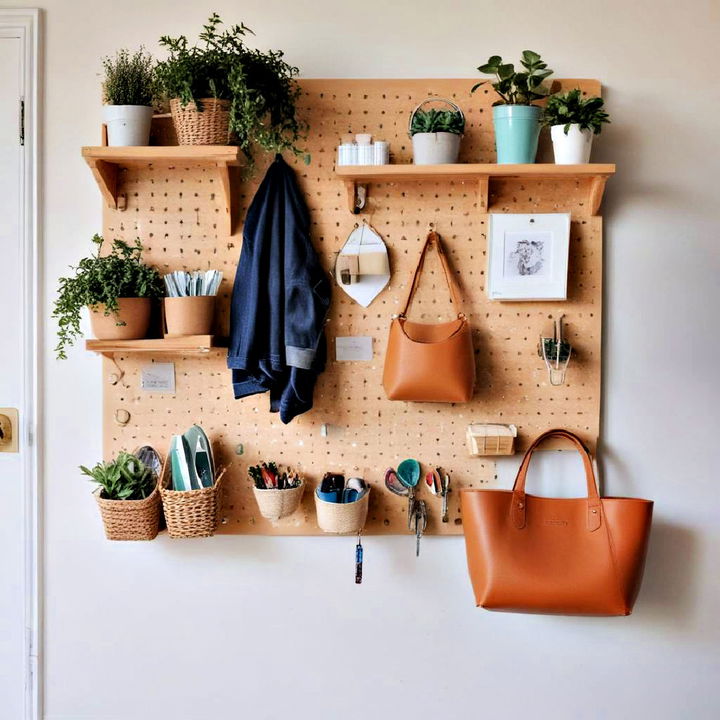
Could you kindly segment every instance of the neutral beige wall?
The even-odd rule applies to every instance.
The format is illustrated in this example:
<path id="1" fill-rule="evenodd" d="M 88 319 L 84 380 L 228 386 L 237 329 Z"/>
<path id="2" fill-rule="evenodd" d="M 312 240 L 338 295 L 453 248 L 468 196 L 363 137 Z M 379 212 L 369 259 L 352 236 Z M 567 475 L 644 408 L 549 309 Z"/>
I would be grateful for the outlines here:
<path id="1" fill-rule="evenodd" d="M 256 29 L 260 45 L 283 48 L 305 76 L 372 77 L 474 76 L 474 68 L 495 52 L 514 58 L 524 47 L 540 51 L 560 77 L 598 77 L 604 84 L 613 123 L 598 143 L 595 159 L 618 162 L 605 206 L 607 248 L 604 458 L 607 491 L 656 499 L 656 524 L 643 594 L 632 618 L 595 620 L 491 614 L 472 609 L 461 541 L 426 541 L 419 563 L 411 555 L 406 537 L 367 541 L 365 584 L 352 585 L 352 543 L 342 540 L 224 537 L 202 542 L 111 545 L 103 542 L 88 490 L 74 468 L 100 454 L 100 362 L 79 350 L 61 365 L 45 353 L 46 589 L 45 685 L 48 718 L 207 718 L 236 717 L 352 718 L 521 717 L 559 718 L 718 717 L 718 496 L 716 457 L 718 424 L 718 279 L 720 275 L 718 188 L 720 95 L 717 73 L 720 3 L 635 0 L 388 2 L 217 0 L 211 7 Z M 49 0 L 46 15 L 44 198 L 46 309 L 52 299 L 58 275 L 84 252 L 101 223 L 100 198 L 78 148 L 97 141 L 99 120 L 98 87 L 99 58 L 118 47 L 143 43 L 154 51 L 159 34 L 193 33 L 209 12 L 202 3 L 161 0 Z M 54 327 L 47 321 L 46 342 L 52 348 Z"/>

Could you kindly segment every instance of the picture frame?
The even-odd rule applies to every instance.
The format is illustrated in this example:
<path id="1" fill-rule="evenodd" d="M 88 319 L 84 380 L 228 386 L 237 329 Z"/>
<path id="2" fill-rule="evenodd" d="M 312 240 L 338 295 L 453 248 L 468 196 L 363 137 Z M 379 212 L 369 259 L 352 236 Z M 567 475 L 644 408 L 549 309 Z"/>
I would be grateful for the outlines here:
<path id="1" fill-rule="evenodd" d="M 542 213 L 522 214 L 490 213 L 488 225 L 488 258 L 486 291 L 490 300 L 501 301 L 529 301 L 566 300 L 569 252 L 570 213 Z"/>

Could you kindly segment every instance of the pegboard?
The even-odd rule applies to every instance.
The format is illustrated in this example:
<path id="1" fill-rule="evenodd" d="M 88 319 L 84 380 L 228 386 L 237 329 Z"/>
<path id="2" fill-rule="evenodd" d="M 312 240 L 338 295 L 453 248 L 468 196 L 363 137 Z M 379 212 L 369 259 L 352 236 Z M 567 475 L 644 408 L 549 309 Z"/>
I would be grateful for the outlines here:
<path id="1" fill-rule="evenodd" d="M 105 377 L 124 371 L 120 382 L 104 384 L 104 456 L 146 443 L 165 453 L 172 433 L 182 432 L 193 422 L 201 423 L 212 439 L 219 464 L 232 464 L 225 486 L 221 532 L 298 535 L 322 534 L 316 526 L 312 491 L 326 470 L 362 476 L 373 485 L 365 533 L 407 533 L 406 500 L 388 493 L 383 482 L 385 469 L 413 456 L 426 468 L 439 464 L 451 474 L 450 523 L 440 523 L 440 500 L 421 490 L 429 510 L 428 534 L 460 534 L 459 488 L 493 486 L 496 479 L 494 458 L 471 458 L 466 454 L 465 427 L 472 422 L 515 423 L 518 427 L 517 451 L 522 452 L 537 434 L 554 426 L 569 428 L 594 448 L 599 426 L 601 359 L 602 219 L 587 212 L 585 180 L 511 179 L 493 181 L 489 202 L 490 212 L 568 212 L 572 213 L 568 302 L 490 302 L 485 293 L 487 215 L 477 208 L 476 183 L 454 180 L 372 183 L 367 211 L 361 216 L 350 215 L 344 184 L 334 176 L 335 149 L 342 135 L 365 131 L 390 142 L 393 163 L 411 162 L 411 143 L 407 135 L 408 115 L 418 102 L 429 95 L 449 97 L 463 108 L 467 121 L 460 162 L 495 162 L 491 116 L 492 92 L 469 93 L 473 80 L 302 80 L 301 112 L 312 130 L 305 144 L 312 157 L 309 166 L 298 160 L 295 167 L 310 210 L 313 242 L 328 273 L 354 224 L 365 218 L 381 234 L 390 251 L 392 282 L 367 309 L 356 304 L 333 282 L 333 301 L 327 325 L 328 363 L 316 386 L 313 410 L 285 426 L 270 411 L 266 394 L 235 401 L 222 349 L 200 356 L 156 356 L 119 353 L 103 360 Z M 437 228 L 464 293 L 466 308 L 473 329 L 478 379 L 473 402 L 461 405 L 403 403 L 386 400 L 382 386 L 382 370 L 391 315 L 402 306 L 430 222 Z M 225 273 L 219 297 L 218 332 L 226 335 L 231 290 L 242 242 L 241 223 L 230 237 L 225 232 L 217 177 L 207 168 L 182 163 L 170 168 L 150 164 L 123 168 L 118 178 L 128 203 L 125 210 L 104 209 L 105 237 L 143 240 L 147 260 L 162 271 L 216 268 Z M 273 524 L 259 516 L 245 468 L 266 459 L 298 467 L 309 483 L 301 507 L 293 516 Z M 565 386 L 551 387 L 536 349 L 539 335 L 550 330 L 552 318 L 564 311 L 568 338 L 575 348 Z M 431 252 L 410 318 L 432 323 L 453 317 L 437 256 Z M 142 365 L 171 361 L 176 364 L 176 395 L 148 394 L 139 389 Z M 335 362 L 335 336 L 371 335 L 375 346 L 373 362 Z M 243 219 L 270 157 L 251 180 L 239 184 L 239 218 Z M 563 81 L 563 85 L 599 95 L 599 82 Z M 118 408 L 130 412 L 130 421 L 124 428 L 114 421 Z"/>

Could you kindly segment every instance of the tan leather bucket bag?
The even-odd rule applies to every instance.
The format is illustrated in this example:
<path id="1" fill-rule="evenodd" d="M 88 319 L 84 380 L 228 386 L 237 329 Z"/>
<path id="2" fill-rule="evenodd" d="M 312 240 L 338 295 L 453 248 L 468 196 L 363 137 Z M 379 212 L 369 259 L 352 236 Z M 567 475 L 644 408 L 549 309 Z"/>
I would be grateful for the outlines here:
<path id="1" fill-rule="evenodd" d="M 538 436 L 526 453 L 511 491 L 466 489 L 461 491 L 461 505 L 469 570 L 477 604 L 487 609 L 526 612 L 591 615 L 630 615 L 640 587 L 652 518 L 653 502 L 641 499 L 599 496 L 590 455 L 579 439 L 568 430 L 552 430 Z M 582 456 L 587 483 L 587 497 L 562 499 L 528 495 L 525 491 L 526 475 L 533 452 L 542 441 L 550 437 L 570 439 Z"/>
<path id="2" fill-rule="evenodd" d="M 432 231 L 427 238 L 418 262 L 404 309 L 391 323 L 383 377 L 383 384 L 387 397 L 392 400 L 423 402 L 441 402 L 458 403 L 467 402 L 472 399 L 475 374 L 471 329 L 462 308 L 459 289 L 452 275 L 439 235 Z M 407 314 L 421 277 L 425 256 L 433 245 L 437 249 L 453 305 L 457 312 L 457 319 L 445 323 L 433 324 L 412 322 L 407 319 Z"/>

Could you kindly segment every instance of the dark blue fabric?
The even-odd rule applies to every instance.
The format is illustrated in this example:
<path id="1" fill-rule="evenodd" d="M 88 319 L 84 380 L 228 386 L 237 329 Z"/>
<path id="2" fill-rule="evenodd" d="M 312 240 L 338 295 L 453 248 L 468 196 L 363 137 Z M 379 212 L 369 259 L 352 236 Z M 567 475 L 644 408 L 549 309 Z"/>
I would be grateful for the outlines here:
<path id="1" fill-rule="evenodd" d="M 231 303 L 228 366 L 231 370 L 235 398 L 270 391 L 270 411 L 279 412 L 283 424 L 312 408 L 313 393 L 318 374 L 325 369 L 326 343 L 323 329 L 330 302 L 330 284 L 310 240 L 308 211 L 292 170 L 279 154 L 269 168 L 249 208 L 244 227 L 243 242 Z"/>

